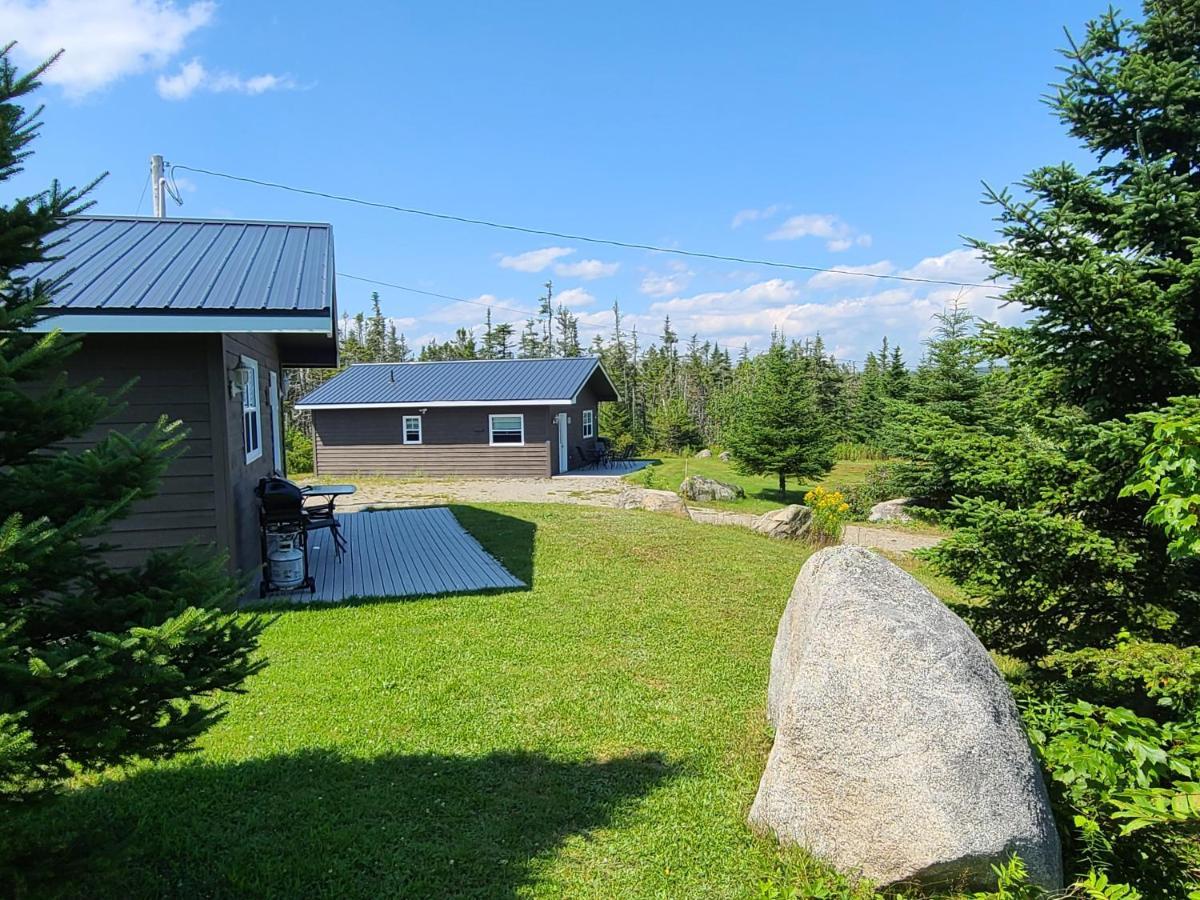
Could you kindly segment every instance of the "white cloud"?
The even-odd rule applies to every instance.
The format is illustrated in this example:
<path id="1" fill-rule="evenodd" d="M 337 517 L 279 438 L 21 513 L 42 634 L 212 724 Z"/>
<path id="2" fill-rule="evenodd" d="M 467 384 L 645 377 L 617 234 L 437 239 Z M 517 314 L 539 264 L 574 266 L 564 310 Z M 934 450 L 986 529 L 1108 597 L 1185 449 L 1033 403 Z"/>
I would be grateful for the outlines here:
<path id="1" fill-rule="evenodd" d="M 61 48 L 66 51 L 61 59 L 42 76 L 45 82 L 58 85 L 72 98 L 81 98 L 124 77 L 163 67 L 180 52 L 193 32 L 211 23 L 216 3 L 200 0 L 182 5 L 170 0 L 0 0 L 0 18 L 6 38 L 17 40 L 16 56 L 25 65 L 37 64 Z"/>
<path id="2" fill-rule="evenodd" d="M 806 283 L 806 287 L 817 290 L 830 289 L 834 288 L 845 289 L 853 285 L 868 284 L 878 280 L 871 277 L 872 275 L 889 274 L 895 272 L 895 266 L 887 260 L 863 266 L 840 266 L 838 272 L 821 272 L 811 277 Z"/>
<path id="3" fill-rule="evenodd" d="M 731 228 L 735 229 L 749 222 L 764 220 L 774 217 L 780 211 L 784 208 L 782 204 L 773 204 L 764 208 L 760 209 L 749 208 L 738 211 L 734 216 L 731 222 Z"/>
<path id="4" fill-rule="evenodd" d="M 584 288 L 575 287 L 556 293 L 554 298 L 556 307 L 561 304 L 572 310 L 596 303 L 596 298 Z"/>
<path id="5" fill-rule="evenodd" d="M 777 229 L 767 235 L 768 240 L 793 240 L 806 237 L 822 238 L 826 240 L 826 248 L 832 252 L 842 252 L 854 246 L 869 247 L 872 241 L 870 234 L 860 233 L 835 215 L 827 214 L 801 214 L 787 218 Z"/>
<path id="6" fill-rule="evenodd" d="M 564 277 L 575 277 L 590 280 L 614 275 L 618 271 L 620 263 L 616 262 L 605 262 L 595 259 L 586 259 L 570 263 L 560 263 L 555 266 L 555 273 Z"/>
<path id="7" fill-rule="evenodd" d="M 575 252 L 573 248 L 553 247 L 548 247 L 511 256 L 503 256 L 498 264 L 503 268 L 511 269 L 522 272 L 533 273 L 542 271 L 552 264 L 555 260 Z"/>
<path id="8" fill-rule="evenodd" d="M 177 74 L 159 76 L 156 83 L 159 96 L 169 100 L 183 100 L 200 90 L 213 93 L 239 93 L 253 96 L 272 90 L 289 90 L 298 87 L 293 79 L 286 75 L 264 74 L 245 78 L 228 72 L 210 72 L 199 59 L 193 59 L 181 66 Z"/>
<path id="9" fill-rule="evenodd" d="M 668 263 L 669 272 L 664 273 L 650 272 L 643 277 L 639 289 L 641 293 L 654 297 L 662 297 L 676 295 L 686 289 L 694 275 L 683 262 L 676 261 Z"/>
<path id="10" fill-rule="evenodd" d="M 712 308 L 727 310 L 741 309 L 775 303 L 786 303 L 799 296 L 799 290 L 795 282 L 776 278 L 754 284 L 744 288 L 727 291 L 707 292 L 684 298 L 676 298 L 651 304 L 651 311 L 674 315 Z"/>

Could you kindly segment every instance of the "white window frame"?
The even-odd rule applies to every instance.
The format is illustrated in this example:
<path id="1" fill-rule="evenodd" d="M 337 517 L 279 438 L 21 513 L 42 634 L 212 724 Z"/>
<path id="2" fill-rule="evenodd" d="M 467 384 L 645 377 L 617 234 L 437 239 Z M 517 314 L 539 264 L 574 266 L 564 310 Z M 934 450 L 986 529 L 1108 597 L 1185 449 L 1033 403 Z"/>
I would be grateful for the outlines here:
<path id="1" fill-rule="evenodd" d="M 594 413 L 592 409 L 586 409 L 582 411 L 582 438 L 587 439 L 595 438 Z"/>
<path id="2" fill-rule="evenodd" d="M 489 414 L 489 444 L 492 446 L 507 447 L 514 446 L 524 446 L 525 442 L 524 414 Z M 519 419 L 521 426 L 520 430 L 521 438 L 519 442 L 504 441 L 498 442 L 494 441 L 495 431 L 494 421 L 498 418 L 515 418 Z"/>
<path id="3" fill-rule="evenodd" d="M 423 417 L 420 415 L 404 415 L 402 418 L 402 440 L 405 445 L 419 445 L 423 443 Z M 409 431 L 408 424 L 410 420 L 416 420 L 416 428 L 417 436 L 415 440 L 410 440 L 408 435 Z"/>
<path id="4" fill-rule="evenodd" d="M 245 452 L 245 461 L 248 465 L 262 457 L 261 387 L 259 365 L 256 359 L 240 355 L 240 363 L 250 371 L 250 376 L 242 392 L 243 447 Z"/>

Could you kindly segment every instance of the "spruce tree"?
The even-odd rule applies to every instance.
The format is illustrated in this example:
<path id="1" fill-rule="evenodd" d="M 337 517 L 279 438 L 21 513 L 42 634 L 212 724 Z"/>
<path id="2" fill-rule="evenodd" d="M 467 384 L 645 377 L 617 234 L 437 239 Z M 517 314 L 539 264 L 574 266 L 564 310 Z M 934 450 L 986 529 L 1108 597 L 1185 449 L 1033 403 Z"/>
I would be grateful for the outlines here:
<path id="1" fill-rule="evenodd" d="M 138 500 L 154 495 L 158 480 L 186 437 L 179 422 L 163 422 L 125 434 L 110 432 L 85 452 L 61 449 L 62 442 L 89 434 L 117 402 L 97 395 L 95 384 L 70 385 L 66 376 L 81 341 L 58 332 L 34 333 L 29 329 L 47 320 L 56 283 L 30 280 L 23 272 L 53 257 L 55 235 L 64 217 L 83 211 L 85 192 L 54 185 L 41 194 L 18 199 L 0 210 L 0 793 L 10 797 L 46 788 L 75 768 L 92 769 L 138 757 L 162 757 L 180 752 L 223 715 L 218 692 L 236 691 L 261 664 L 251 659 L 263 623 L 225 611 L 241 592 L 221 560 L 196 553 L 163 553 L 130 570 L 113 570 L 104 559 L 105 533 Z M 14 177 L 29 154 L 39 123 L 20 106 L 46 67 L 20 76 L 8 60 L 11 45 L 0 52 L 0 183 Z"/>
<path id="2" fill-rule="evenodd" d="M 774 475 L 778 480 L 780 499 L 785 498 L 787 477 L 816 478 L 832 468 L 833 433 L 819 408 L 816 379 L 777 335 L 767 352 L 752 360 L 742 371 L 742 383 L 729 393 L 722 434 L 736 468 L 743 473 Z"/>
<path id="3" fill-rule="evenodd" d="M 1096 865 L 1150 897 L 1183 897 L 1200 888 L 1195 773 L 1200 767 L 1200 647 L 1200 565 L 1194 557 L 1175 558 L 1144 496 L 1125 496 L 1156 418 L 1178 397 L 1200 392 L 1200 8 L 1199 0 L 1146 0 L 1143 22 L 1127 21 L 1111 10 L 1089 25 L 1085 39 L 1066 50 L 1065 78 L 1050 103 L 1058 117 L 1096 158 L 1089 172 L 1065 162 L 1037 169 L 1020 184 L 1020 193 L 993 192 L 1002 240 L 974 243 L 995 271 L 1013 281 L 1006 297 L 1030 313 L 1026 325 L 985 331 L 984 345 L 999 364 L 976 393 L 979 376 L 949 379 L 952 393 L 931 392 L 918 374 L 912 393 L 928 393 L 945 427 L 924 432 L 957 498 L 948 517 L 956 533 L 934 551 L 935 562 L 975 599 L 963 612 L 990 648 L 1027 663 L 1031 733 L 1049 771 L 1060 825 L 1076 831 L 1067 842 L 1068 868 L 1078 875 Z M 962 374 L 970 347 L 946 345 L 947 359 L 930 359 L 931 374 L 950 368 Z M 967 411 L 975 421 L 964 426 L 951 417 Z"/>

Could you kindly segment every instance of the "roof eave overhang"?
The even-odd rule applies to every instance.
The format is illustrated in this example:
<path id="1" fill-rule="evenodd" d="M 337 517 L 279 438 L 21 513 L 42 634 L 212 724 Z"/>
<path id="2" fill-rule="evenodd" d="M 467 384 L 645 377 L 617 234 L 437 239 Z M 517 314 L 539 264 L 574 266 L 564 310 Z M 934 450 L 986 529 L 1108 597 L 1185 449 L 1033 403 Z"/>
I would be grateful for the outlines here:
<path id="1" fill-rule="evenodd" d="M 263 313 L 259 312 L 191 313 L 173 309 L 165 309 L 157 311 L 67 312 L 53 314 L 32 326 L 31 331 L 43 333 L 57 330 L 72 333 L 289 333 L 320 334 L 334 338 L 334 319 L 330 308 L 314 313 Z"/>
<path id="2" fill-rule="evenodd" d="M 470 407 L 536 407 L 569 406 L 575 403 L 570 397 L 561 399 L 513 400 L 420 401 L 367 403 L 297 403 L 294 408 L 299 411 L 363 409 L 465 408 Z"/>

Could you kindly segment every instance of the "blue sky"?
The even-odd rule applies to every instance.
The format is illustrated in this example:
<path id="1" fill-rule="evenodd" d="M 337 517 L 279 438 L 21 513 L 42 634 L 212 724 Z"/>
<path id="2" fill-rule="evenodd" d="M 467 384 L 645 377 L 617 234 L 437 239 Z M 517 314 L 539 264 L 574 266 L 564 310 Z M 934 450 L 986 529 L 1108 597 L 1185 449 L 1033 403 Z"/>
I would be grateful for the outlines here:
<path id="1" fill-rule="evenodd" d="M 813 265 L 976 281 L 987 274 L 960 237 L 993 233 L 979 183 L 1010 184 L 1036 165 L 1084 158 L 1040 100 L 1054 77 L 1064 24 L 1076 31 L 1102 7 L 1098 0 L 866 3 L 347 3 L 167 2 L 144 0 L 0 0 L 0 31 L 21 41 L 18 60 L 25 63 L 61 45 L 68 54 L 47 78 L 45 126 L 35 157 L 7 193 L 36 190 L 53 177 L 77 183 L 109 170 L 95 196 L 100 213 L 148 214 L 148 155 L 158 151 L 173 162 L 415 207 L 575 233 Z M 886 333 L 915 359 L 931 318 L 959 289 L 725 264 L 516 234 L 366 209 L 187 173 L 180 181 L 185 205 L 169 215 L 333 222 L 339 271 L 521 310 L 532 309 L 546 279 L 582 318 L 584 338 L 608 326 L 615 299 L 644 336 L 657 334 L 667 313 L 681 334 L 761 347 L 775 326 L 797 339 L 820 331 L 841 358 L 859 359 Z M 481 322 L 484 309 L 379 287 L 385 311 L 416 344 Z M 1012 320 L 1016 310 L 997 311 L 996 290 L 971 289 L 962 298 L 983 316 Z M 365 308 L 371 285 L 339 278 L 339 305 L 350 312 Z"/>

